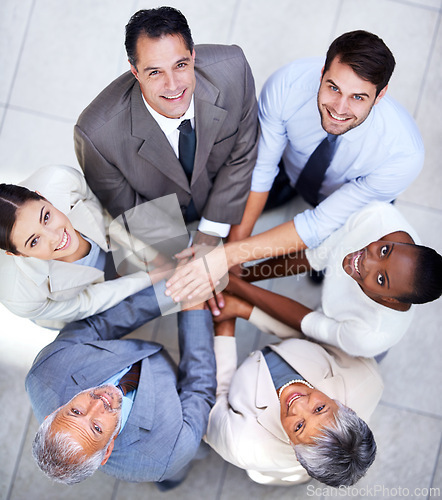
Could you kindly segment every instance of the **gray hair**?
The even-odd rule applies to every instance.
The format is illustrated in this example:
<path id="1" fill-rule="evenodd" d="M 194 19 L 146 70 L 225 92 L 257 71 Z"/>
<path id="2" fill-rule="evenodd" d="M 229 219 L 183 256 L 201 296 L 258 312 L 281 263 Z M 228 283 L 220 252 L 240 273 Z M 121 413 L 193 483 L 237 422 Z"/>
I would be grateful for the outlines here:
<path id="1" fill-rule="evenodd" d="M 334 425 L 323 428 L 320 435 L 314 438 L 315 444 L 309 445 L 294 445 L 295 452 L 298 460 L 311 477 L 329 486 L 336 487 L 353 485 L 364 475 L 375 459 L 376 445 L 372 432 L 368 426 L 355 412 L 336 401 L 338 405 L 338 411 L 335 415 Z"/>
<path id="2" fill-rule="evenodd" d="M 52 432 L 52 425 L 58 411 L 55 411 L 45 419 L 39 428 L 32 444 L 32 450 L 33 456 L 42 472 L 55 481 L 69 485 L 77 483 L 82 481 L 93 474 L 98 468 L 103 460 L 107 449 L 115 434 L 111 438 L 106 446 L 89 457 L 85 454 L 81 445 L 66 432 Z"/>

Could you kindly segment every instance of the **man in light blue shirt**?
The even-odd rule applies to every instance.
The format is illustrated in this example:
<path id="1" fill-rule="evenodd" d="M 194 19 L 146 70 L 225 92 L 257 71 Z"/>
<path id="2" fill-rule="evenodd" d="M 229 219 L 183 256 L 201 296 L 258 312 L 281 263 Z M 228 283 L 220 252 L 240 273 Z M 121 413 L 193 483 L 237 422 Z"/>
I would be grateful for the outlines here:
<path id="1" fill-rule="evenodd" d="M 253 173 L 251 191 L 241 225 L 231 229 L 239 240 L 250 235 L 256 221 L 263 209 L 274 180 L 278 173 L 281 157 L 291 185 L 295 186 L 299 176 L 310 156 L 327 134 L 338 135 L 336 151 L 320 188 L 318 205 L 295 216 L 294 221 L 297 240 L 291 243 L 298 249 L 317 246 L 334 231 L 343 225 L 349 216 L 373 200 L 391 201 L 407 188 L 420 172 L 424 159 L 424 149 L 421 137 L 414 120 L 402 106 L 385 94 L 395 65 L 394 57 L 381 39 L 375 35 L 364 31 L 356 31 L 341 35 L 330 45 L 325 63 L 320 58 L 302 59 L 287 65 L 273 74 L 265 84 L 259 100 L 259 117 L 262 135 L 259 144 L 258 159 Z"/>

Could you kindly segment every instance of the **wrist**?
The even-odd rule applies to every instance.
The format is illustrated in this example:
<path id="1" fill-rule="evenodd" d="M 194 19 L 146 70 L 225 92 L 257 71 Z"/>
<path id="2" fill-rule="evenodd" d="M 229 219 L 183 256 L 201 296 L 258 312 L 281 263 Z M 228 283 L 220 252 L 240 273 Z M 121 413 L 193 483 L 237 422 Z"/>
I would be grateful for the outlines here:
<path id="1" fill-rule="evenodd" d="M 239 315 L 237 316 L 245 320 L 249 320 L 251 314 L 254 306 L 248 302 L 241 300 L 238 310 Z"/>

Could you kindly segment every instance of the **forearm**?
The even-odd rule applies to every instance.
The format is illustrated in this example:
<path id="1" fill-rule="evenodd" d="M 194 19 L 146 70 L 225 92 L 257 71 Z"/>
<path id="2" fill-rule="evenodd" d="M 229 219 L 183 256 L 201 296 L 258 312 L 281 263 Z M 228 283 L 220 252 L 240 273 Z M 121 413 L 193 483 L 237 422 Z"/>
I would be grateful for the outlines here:
<path id="1" fill-rule="evenodd" d="M 204 399 L 210 406 L 214 404 L 216 384 L 215 367 L 215 357 L 213 347 L 213 327 L 212 318 L 210 312 L 206 310 L 189 310 L 178 313 L 178 334 L 180 353 L 180 361 L 178 369 L 178 387 L 180 390 L 180 396 L 185 407 L 185 400 L 200 399 Z"/>
<path id="2" fill-rule="evenodd" d="M 46 297 L 42 298 L 39 290 L 32 287 L 25 288 L 28 282 L 18 284 L 23 291 L 20 297 L 18 295 L 10 300 L 4 300 L 4 305 L 16 315 L 34 320 L 45 320 L 67 322 L 80 320 L 102 312 L 116 305 L 129 296 L 151 285 L 149 274 L 142 272 L 138 272 L 131 275 L 104 282 L 90 284 L 85 288 L 74 295 L 74 291 L 70 292 L 72 297 L 62 301 Z"/>
<path id="3" fill-rule="evenodd" d="M 229 288 L 231 292 L 250 303 L 252 305 L 257 307 L 276 319 L 300 331 L 301 331 L 301 322 L 304 317 L 313 310 L 289 298 L 250 284 L 241 280 L 234 280 L 234 283 L 229 283 Z"/>
<path id="4" fill-rule="evenodd" d="M 147 287 L 139 292 L 130 296 L 115 306 L 101 313 L 76 322 L 70 323 L 61 331 L 59 336 L 60 340 L 70 340 L 74 342 L 83 342 L 97 340 L 111 340 L 120 338 L 130 333 L 146 323 L 154 319 L 160 315 L 160 311 L 153 287 Z"/>
<path id="5" fill-rule="evenodd" d="M 232 226 L 228 240 L 230 242 L 238 241 L 246 238 L 250 236 L 256 222 L 263 210 L 268 197 L 268 192 L 255 192 L 251 191 L 248 198 L 242 219 L 240 224 Z"/>
<path id="6" fill-rule="evenodd" d="M 298 234 L 294 225 L 293 221 L 288 221 L 269 230 L 248 238 L 244 240 L 227 243 L 224 248 L 226 253 L 227 263 L 229 269 L 236 265 L 254 260 L 265 258 L 275 257 L 290 253 L 294 253 L 306 248 L 306 246 Z"/>
<path id="7" fill-rule="evenodd" d="M 241 278 L 245 281 L 252 282 L 281 277 L 297 275 L 311 270 L 311 267 L 307 259 L 303 250 L 293 255 L 289 255 L 273 258 L 252 266 L 242 268 Z"/>
<path id="8" fill-rule="evenodd" d="M 166 295 L 170 296 L 177 302 L 187 298 L 191 299 L 200 296 L 202 300 L 207 300 L 208 294 L 220 281 L 229 269 L 241 263 L 262 258 L 273 257 L 289 253 L 294 253 L 304 248 L 305 245 L 298 235 L 293 222 L 289 221 L 265 232 L 241 241 L 228 243 L 222 248 L 217 248 L 204 256 L 204 259 L 197 259 L 177 269 L 173 276 L 166 283 L 167 288 Z M 190 256 L 182 252 L 180 258 Z"/>

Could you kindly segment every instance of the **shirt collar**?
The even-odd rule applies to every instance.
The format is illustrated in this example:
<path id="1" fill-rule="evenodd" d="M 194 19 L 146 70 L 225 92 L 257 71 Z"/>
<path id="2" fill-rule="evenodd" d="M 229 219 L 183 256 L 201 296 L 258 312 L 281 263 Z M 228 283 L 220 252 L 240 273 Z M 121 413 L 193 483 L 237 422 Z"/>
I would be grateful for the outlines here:
<path id="1" fill-rule="evenodd" d="M 179 118 L 169 118 L 162 115 L 153 109 L 148 103 L 142 94 L 143 101 L 147 109 L 159 126 L 165 135 L 167 136 L 177 129 L 182 122 L 187 119 L 194 119 L 194 97 L 193 95 L 189 106 L 187 110 L 184 115 Z"/>

